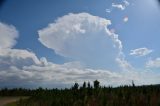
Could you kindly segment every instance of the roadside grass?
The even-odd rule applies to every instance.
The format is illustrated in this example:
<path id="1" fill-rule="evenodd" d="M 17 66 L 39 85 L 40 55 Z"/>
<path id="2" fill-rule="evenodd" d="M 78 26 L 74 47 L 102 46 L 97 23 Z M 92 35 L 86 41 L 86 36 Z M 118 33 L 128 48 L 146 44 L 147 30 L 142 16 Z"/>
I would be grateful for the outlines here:
<path id="1" fill-rule="evenodd" d="M 9 103 L 4 106 L 17 106 L 17 102 L 11 102 L 13 103 Z"/>

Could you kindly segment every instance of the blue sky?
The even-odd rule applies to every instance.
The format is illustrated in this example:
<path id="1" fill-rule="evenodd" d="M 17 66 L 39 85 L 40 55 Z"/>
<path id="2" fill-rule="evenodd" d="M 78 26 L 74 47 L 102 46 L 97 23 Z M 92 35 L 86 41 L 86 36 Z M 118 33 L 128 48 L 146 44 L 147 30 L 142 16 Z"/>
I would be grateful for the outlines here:
<path id="1" fill-rule="evenodd" d="M 6 0 L 0 8 L 0 38 L 1 36 L 0 45 L 0 77 L 0 86 L 2 87 L 6 86 L 10 87 L 19 86 L 31 87 L 35 86 L 54 87 L 60 87 L 69 85 L 75 82 L 91 81 L 97 79 L 101 81 L 105 85 L 113 85 L 130 84 L 133 79 L 137 85 L 159 83 L 160 73 L 158 70 L 160 67 L 160 56 L 159 39 L 160 29 L 159 31 L 160 23 L 160 8 L 158 2 L 155 0 L 101 0 L 102 1 L 94 0 L 19 0 Z M 19 81 L 19 85 L 14 83 Z"/>

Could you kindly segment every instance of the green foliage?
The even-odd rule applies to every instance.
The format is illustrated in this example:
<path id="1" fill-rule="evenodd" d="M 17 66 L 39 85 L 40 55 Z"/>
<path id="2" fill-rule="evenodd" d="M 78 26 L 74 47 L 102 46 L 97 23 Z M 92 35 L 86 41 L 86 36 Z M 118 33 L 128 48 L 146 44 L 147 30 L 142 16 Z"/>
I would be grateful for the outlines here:
<path id="1" fill-rule="evenodd" d="M 86 86 L 86 82 L 83 83 L 83 87 L 85 90 Z"/>
<path id="2" fill-rule="evenodd" d="M 94 83 L 94 88 L 96 89 L 100 88 L 99 87 L 100 82 L 97 80 L 95 80 Z"/>
<path id="3" fill-rule="evenodd" d="M 72 88 L 74 90 L 78 90 L 79 84 L 77 83 L 76 82 Z"/>
<path id="4" fill-rule="evenodd" d="M 76 83 L 70 88 L 72 89 L 46 89 L 40 88 L 32 90 L 24 89 L 4 89 L 0 90 L 0 96 L 29 96 L 30 98 L 23 100 L 18 101 L 16 105 L 17 106 L 160 106 L 160 85 L 140 86 L 135 86 L 134 82 L 133 81 L 131 86 L 122 86 L 114 88 L 110 87 L 104 87 L 100 86 L 100 82 L 97 80 L 93 82 L 94 87 L 91 86 L 90 82 L 87 83 L 87 85 L 85 81 L 80 88 L 78 83 Z"/>

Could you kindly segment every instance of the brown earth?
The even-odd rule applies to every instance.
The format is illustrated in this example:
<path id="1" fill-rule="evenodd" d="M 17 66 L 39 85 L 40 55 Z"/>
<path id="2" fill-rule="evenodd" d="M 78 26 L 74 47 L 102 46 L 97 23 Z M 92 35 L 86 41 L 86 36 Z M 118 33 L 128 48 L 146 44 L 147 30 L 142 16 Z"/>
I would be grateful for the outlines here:
<path id="1" fill-rule="evenodd" d="M 19 99 L 23 97 L 0 97 L 0 106 L 3 106 L 9 103 L 15 102 L 19 100 Z"/>

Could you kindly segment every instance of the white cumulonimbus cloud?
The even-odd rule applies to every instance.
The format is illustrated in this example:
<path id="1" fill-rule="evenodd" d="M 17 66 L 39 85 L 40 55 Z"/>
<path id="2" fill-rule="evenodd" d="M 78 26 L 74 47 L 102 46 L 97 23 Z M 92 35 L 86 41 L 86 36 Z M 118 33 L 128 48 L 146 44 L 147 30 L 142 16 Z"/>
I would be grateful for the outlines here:
<path id="1" fill-rule="evenodd" d="M 115 34 L 109 31 L 108 27 L 111 23 L 111 21 L 100 17 L 91 15 L 87 13 L 80 13 L 78 14 L 69 14 L 59 18 L 54 23 L 50 23 L 47 27 L 42 29 L 38 31 L 39 37 L 39 41 L 44 45 L 49 48 L 53 49 L 56 53 L 62 56 L 71 58 L 77 61 L 79 61 L 85 64 L 91 68 L 98 68 L 102 69 L 106 68 L 110 69 L 114 68 L 112 67 L 114 64 L 114 67 L 118 67 L 118 62 L 115 60 L 120 57 L 122 50 L 122 46 L 121 42 L 118 38 L 118 35 Z"/>
<path id="2" fill-rule="evenodd" d="M 142 48 L 135 49 L 130 51 L 130 55 L 139 56 L 145 56 L 153 52 L 154 51 L 144 47 Z"/>
<path id="3" fill-rule="evenodd" d="M 0 49 L 3 48 L 10 48 L 14 46 L 16 42 L 16 38 L 18 37 L 18 32 L 14 26 L 5 24 L 1 22 L 0 23 Z"/>

